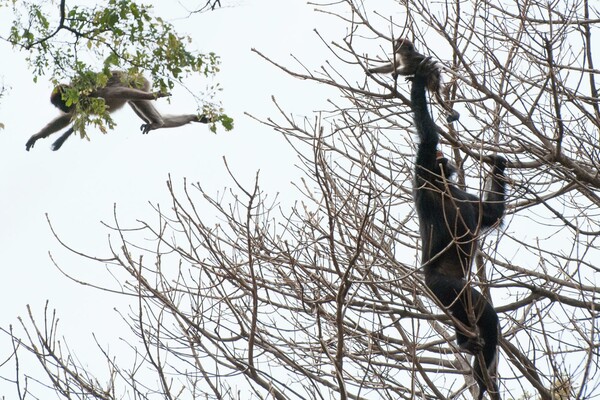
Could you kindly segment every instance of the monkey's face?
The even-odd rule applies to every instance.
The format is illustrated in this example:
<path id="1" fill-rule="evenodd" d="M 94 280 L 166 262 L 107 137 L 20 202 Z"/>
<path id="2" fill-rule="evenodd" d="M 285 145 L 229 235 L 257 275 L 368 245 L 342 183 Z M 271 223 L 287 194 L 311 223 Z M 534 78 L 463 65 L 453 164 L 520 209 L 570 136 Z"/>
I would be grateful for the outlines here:
<path id="1" fill-rule="evenodd" d="M 415 50 L 414 46 L 411 41 L 405 38 L 398 38 L 396 41 L 394 48 L 396 53 L 403 53 L 408 54 L 414 52 Z"/>
<path id="2" fill-rule="evenodd" d="M 63 99 L 63 95 L 65 91 L 70 86 L 66 85 L 57 85 L 52 92 L 50 100 L 53 105 L 58 108 L 65 113 L 69 113 L 73 110 L 73 106 L 67 106 L 66 102 Z"/>

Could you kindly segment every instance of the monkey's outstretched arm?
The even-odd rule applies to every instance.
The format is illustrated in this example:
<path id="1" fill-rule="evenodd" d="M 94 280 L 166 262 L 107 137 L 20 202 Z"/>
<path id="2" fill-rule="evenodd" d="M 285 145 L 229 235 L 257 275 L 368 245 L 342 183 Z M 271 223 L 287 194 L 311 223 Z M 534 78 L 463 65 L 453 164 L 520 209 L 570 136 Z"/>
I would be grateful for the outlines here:
<path id="1" fill-rule="evenodd" d="M 417 52 L 413 52 L 408 56 L 400 54 L 396 54 L 391 62 L 382 66 L 368 69 L 368 73 L 391 73 L 395 76 L 399 75 L 404 76 L 408 76 L 413 75 L 419 71 L 427 68 L 431 69 L 435 68 L 436 63 L 431 56 L 425 56 Z"/>
<path id="2" fill-rule="evenodd" d="M 419 137 L 419 143 L 416 156 L 416 178 L 417 182 L 435 181 L 437 178 L 433 171 L 436 171 L 437 155 L 437 148 L 439 141 L 439 136 L 434 122 L 428 110 L 426 94 L 427 81 L 426 77 L 419 75 L 415 75 L 412 79 L 411 100 L 414 118 L 414 124 Z"/>
<path id="3" fill-rule="evenodd" d="M 29 151 L 34 145 L 37 140 L 48 137 L 49 135 L 62 129 L 69 125 L 72 115 L 70 114 L 62 114 L 54 119 L 49 123 L 39 132 L 30 137 L 26 144 L 26 150 Z"/>
<path id="4" fill-rule="evenodd" d="M 210 121 L 207 117 L 203 115 L 193 114 L 186 114 L 182 115 L 167 115 L 162 117 L 162 123 L 159 127 L 157 124 L 147 123 L 149 124 L 143 124 L 140 128 L 144 134 L 147 134 L 149 131 L 162 128 L 173 128 L 185 125 L 192 122 L 209 123 Z"/>
<path id="5" fill-rule="evenodd" d="M 368 72 L 371 73 L 381 74 L 390 73 L 394 71 L 394 63 L 390 63 L 379 67 L 373 68 L 368 69 Z"/>
<path id="6" fill-rule="evenodd" d="M 375 68 L 368 69 L 368 73 L 392 73 L 392 76 L 395 78 L 400 75 L 401 76 L 409 76 L 414 75 L 415 69 L 410 65 L 404 65 L 391 63 L 386 65 Z"/>
<path id="7" fill-rule="evenodd" d="M 108 101 L 111 99 L 134 100 L 155 100 L 158 98 L 166 97 L 170 96 L 170 93 L 156 92 L 152 92 L 121 86 L 107 86 L 107 87 L 96 90 L 91 94 L 91 97 L 101 97 Z"/>

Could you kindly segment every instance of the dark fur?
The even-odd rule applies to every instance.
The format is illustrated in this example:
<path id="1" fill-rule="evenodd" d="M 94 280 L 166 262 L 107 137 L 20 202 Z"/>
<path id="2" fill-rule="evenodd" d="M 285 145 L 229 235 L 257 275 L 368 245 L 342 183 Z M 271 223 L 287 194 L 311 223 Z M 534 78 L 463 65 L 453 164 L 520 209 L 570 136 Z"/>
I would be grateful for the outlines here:
<path id="1" fill-rule="evenodd" d="M 69 86 L 62 84 L 55 87 L 51 94 L 51 98 L 50 99 L 52 104 L 63 112 L 65 113 L 69 113 L 73 110 L 73 106 L 67 106 L 66 102 L 63 99 L 63 95 L 65 91 Z"/>
<path id="2" fill-rule="evenodd" d="M 422 260 L 426 285 L 441 303 L 460 324 L 455 324 L 457 342 L 461 348 L 475 354 L 474 371 L 475 378 L 480 388 L 480 400 L 488 387 L 483 376 L 488 374 L 480 364 L 478 354 L 482 354 L 486 369 L 490 367 L 495 358 L 499 331 L 498 317 L 493 307 L 479 292 L 468 285 L 466 279 L 471 267 L 473 257 L 477 249 L 477 234 L 480 228 L 491 227 L 501 221 L 505 207 L 505 185 L 504 172 L 506 161 L 497 155 L 487 157 L 494 162 L 491 190 L 481 199 L 460 189 L 448 179 L 455 171 L 446 158 L 438 158 L 437 149 L 439 139 L 435 125 L 428 111 L 425 90 L 429 79 L 418 71 L 412 80 L 411 98 L 415 125 L 420 140 L 416 157 L 415 184 L 414 193 L 416 209 L 419 219 L 422 244 Z M 467 336 L 467 330 L 478 333 L 479 337 L 474 338 Z M 493 383 L 494 396 L 498 396 L 497 384 Z M 469 318 L 474 314 L 477 330 Z"/>

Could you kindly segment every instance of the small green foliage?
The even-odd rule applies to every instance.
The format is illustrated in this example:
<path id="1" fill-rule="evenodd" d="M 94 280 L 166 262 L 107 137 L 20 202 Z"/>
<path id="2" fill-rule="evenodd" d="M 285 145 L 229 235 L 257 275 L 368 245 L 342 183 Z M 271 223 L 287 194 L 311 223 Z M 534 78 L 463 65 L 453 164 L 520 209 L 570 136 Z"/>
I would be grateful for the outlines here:
<path id="1" fill-rule="evenodd" d="M 61 11 L 57 2 L 28 1 L 10 2 L 15 16 L 8 39 L 14 46 L 28 51 L 28 60 L 34 72 L 34 80 L 43 75 L 51 75 L 54 84 L 73 80 L 73 89 L 65 94 L 67 103 L 75 105 L 77 112 L 75 120 L 76 129 L 84 135 L 86 124 L 96 124 L 104 131 L 112 126 L 112 121 L 102 106 L 94 101 L 85 104 L 80 100 L 95 89 L 105 85 L 111 70 L 126 70 L 132 73 L 148 72 L 152 77 L 155 90 L 166 93 L 173 88 L 176 81 L 198 74 L 208 77 L 214 76 L 219 70 L 219 58 L 212 52 L 205 54 L 192 52 L 188 48 L 191 38 L 179 35 L 172 24 L 153 14 L 153 7 L 131 0 L 107 0 L 94 7 L 79 6 L 74 1 Z M 224 114 L 218 103 L 212 99 L 219 85 L 215 85 L 199 98 L 206 115 L 212 115 L 227 131 L 233 127 L 231 118 Z M 83 60 L 103 60 L 100 66 Z M 0 5 L 9 6 L 9 0 L 0 0 Z M 217 130 L 214 123 L 210 129 Z"/>
<path id="2" fill-rule="evenodd" d="M 233 122 L 234 122 L 232 118 L 224 114 L 222 114 L 218 116 L 218 120 L 225 129 L 225 130 L 229 131 L 233 129 Z M 210 129 L 214 132 L 217 130 Z"/>

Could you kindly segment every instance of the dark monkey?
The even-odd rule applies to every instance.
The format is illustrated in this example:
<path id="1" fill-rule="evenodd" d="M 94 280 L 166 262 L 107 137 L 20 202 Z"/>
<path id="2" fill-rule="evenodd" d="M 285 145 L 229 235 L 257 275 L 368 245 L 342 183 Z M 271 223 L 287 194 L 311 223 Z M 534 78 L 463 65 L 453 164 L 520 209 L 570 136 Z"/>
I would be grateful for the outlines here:
<path id="1" fill-rule="evenodd" d="M 209 123 L 208 117 L 196 114 L 172 115 L 161 115 L 151 102 L 158 98 L 169 96 L 168 93 L 150 92 L 150 82 L 140 74 L 131 74 L 121 71 L 113 71 L 105 86 L 94 90 L 87 97 L 104 99 L 107 111 L 111 113 L 128 104 L 144 122 L 140 129 L 145 134 L 154 129 L 178 127 L 191 122 Z M 62 94 L 70 85 L 58 85 L 51 94 L 51 103 L 61 110 L 62 114 L 55 118 L 40 131 L 29 139 L 26 144 L 26 151 L 30 150 L 38 139 L 45 138 L 58 131 L 68 126 L 71 122 L 75 112 L 75 106 L 66 104 Z M 58 150 L 64 142 L 73 132 L 74 128 L 70 127 L 52 145 L 52 150 Z"/>
<path id="2" fill-rule="evenodd" d="M 455 171 L 447 159 L 439 157 L 437 150 L 439 139 L 436 127 L 428 111 L 425 91 L 429 78 L 422 75 L 421 71 L 416 71 L 412 80 L 411 99 L 416 130 L 419 136 L 419 143 L 416 156 L 414 198 L 419 221 L 422 244 L 422 262 L 426 285 L 442 305 L 449 310 L 454 319 L 457 341 L 460 348 L 476 355 L 473 367 L 475 377 L 480 389 L 479 399 L 481 400 L 487 388 L 485 375 L 496 357 L 499 331 L 498 316 L 491 304 L 476 290 L 469 285 L 465 279 L 471 267 L 473 258 L 478 246 L 478 233 L 481 228 L 487 228 L 501 222 L 505 207 L 505 185 L 504 170 L 507 162 L 501 156 L 487 156 L 493 165 L 490 190 L 479 198 L 460 189 L 448 179 Z M 478 338 L 472 338 L 466 335 L 465 329 L 478 331 Z M 470 319 L 468 310 L 474 310 L 476 329 Z M 493 383 L 493 398 L 499 399 L 497 384 Z M 485 371 L 479 360 L 479 352 L 485 362 Z"/>
<path id="3" fill-rule="evenodd" d="M 399 75 L 406 76 L 410 76 L 415 74 L 417 70 L 421 71 L 428 70 L 427 77 L 427 87 L 430 92 L 435 95 L 437 102 L 448 112 L 447 121 L 449 123 L 459 120 L 460 114 L 451 107 L 448 103 L 444 101 L 441 95 L 441 69 L 438 63 L 431 60 L 431 57 L 427 57 L 417 52 L 412 42 L 404 38 L 398 38 L 394 44 L 394 58 L 391 63 L 375 68 L 368 69 L 368 73 L 391 73 L 395 76 Z"/>

